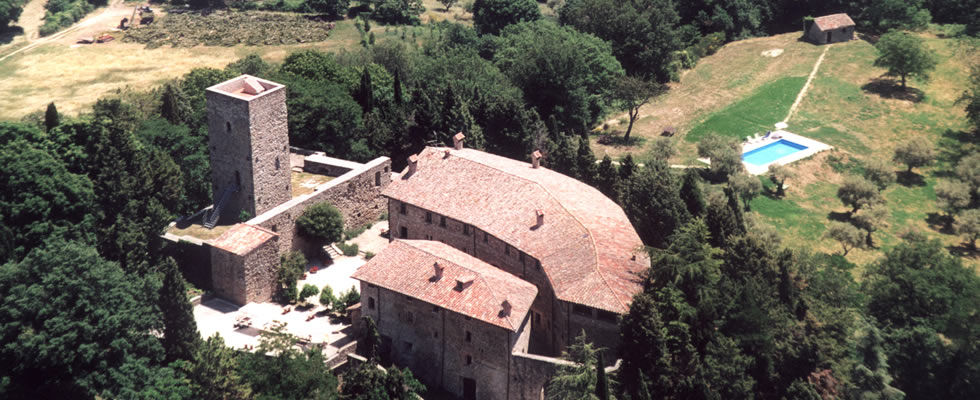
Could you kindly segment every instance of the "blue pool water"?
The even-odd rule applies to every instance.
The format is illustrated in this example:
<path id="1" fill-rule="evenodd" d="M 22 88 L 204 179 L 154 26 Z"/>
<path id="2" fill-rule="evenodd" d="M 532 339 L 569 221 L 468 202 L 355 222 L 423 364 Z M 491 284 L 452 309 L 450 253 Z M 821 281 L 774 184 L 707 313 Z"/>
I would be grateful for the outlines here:
<path id="1" fill-rule="evenodd" d="M 742 154 L 742 158 L 744 162 L 755 165 L 764 165 L 791 154 L 807 149 L 807 147 L 784 139 L 778 141 L 750 151 Z"/>

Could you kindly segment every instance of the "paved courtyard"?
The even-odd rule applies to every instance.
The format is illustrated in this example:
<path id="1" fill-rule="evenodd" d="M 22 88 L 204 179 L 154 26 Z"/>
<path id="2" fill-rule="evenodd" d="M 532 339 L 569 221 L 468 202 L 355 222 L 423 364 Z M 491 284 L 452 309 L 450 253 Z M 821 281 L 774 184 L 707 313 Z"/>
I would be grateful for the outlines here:
<path id="1" fill-rule="evenodd" d="M 323 306 L 319 306 L 318 297 L 310 297 L 311 307 L 307 308 L 292 305 L 285 307 L 277 303 L 251 303 L 240 306 L 218 298 L 209 299 L 194 307 L 194 316 L 202 337 L 206 338 L 218 333 L 230 347 L 241 349 L 258 346 L 260 331 L 281 322 L 285 323 L 287 332 L 316 345 L 325 344 L 326 357 L 330 357 L 350 341 L 350 325 L 339 319 L 328 317 Z M 321 289 L 326 286 L 331 287 L 335 295 L 353 288 L 359 292 L 359 282 L 350 276 L 367 261 L 361 256 L 336 258 L 328 266 L 323 260 L 313 260 L 307 265 L 318 267 L 318 273 L 307 273 L 306 278 L 298 281 L 297 287 L 301 289 L 305 284 L 312 284 Z M 380 221 L 350 242 L 359 244 L 361 250 L 378 254 L 388 243 L 388 239 L 381 236 L 381 230 L 387 230 L 388 221 Z M 246 319 L 250 324 L 246 327 L 240 327 L 238 323 Z M 283 313 L 287 307 L 291 311 Z"/>

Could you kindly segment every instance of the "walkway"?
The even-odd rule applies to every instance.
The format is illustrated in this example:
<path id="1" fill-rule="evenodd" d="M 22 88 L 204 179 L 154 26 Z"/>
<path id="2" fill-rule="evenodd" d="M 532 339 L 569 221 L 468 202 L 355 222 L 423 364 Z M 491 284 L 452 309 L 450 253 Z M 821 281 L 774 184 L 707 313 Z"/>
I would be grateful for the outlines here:
<path id="1" fill-rule="evenodd" d="M 832 45 L 826 45 L 824 50 L 816 62 L 807 80 L 790 109 L 788 114 L 782 122 L 787 123 L 794 114 L 810 86 L 813 79 L 817 73 L 822 62 L 826 54 Z"/>

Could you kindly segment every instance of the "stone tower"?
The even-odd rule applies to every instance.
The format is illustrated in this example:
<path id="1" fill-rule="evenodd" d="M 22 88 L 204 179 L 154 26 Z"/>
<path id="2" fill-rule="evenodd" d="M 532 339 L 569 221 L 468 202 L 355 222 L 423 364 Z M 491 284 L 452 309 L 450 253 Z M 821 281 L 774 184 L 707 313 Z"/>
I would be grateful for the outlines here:
<path id="1" fill-rule="evenodd" d="M 242 210 L 254 217 L 291 199 L 291 189 L 286 100 L 286 91 L 283 85 L 247 75 L 243 75 L 210 87 L 206 91 L 212 185 L 216 211 L 205 216 L 205 224 L 217 222 L 218 217 L 227 222 L 237 221 Z"/>

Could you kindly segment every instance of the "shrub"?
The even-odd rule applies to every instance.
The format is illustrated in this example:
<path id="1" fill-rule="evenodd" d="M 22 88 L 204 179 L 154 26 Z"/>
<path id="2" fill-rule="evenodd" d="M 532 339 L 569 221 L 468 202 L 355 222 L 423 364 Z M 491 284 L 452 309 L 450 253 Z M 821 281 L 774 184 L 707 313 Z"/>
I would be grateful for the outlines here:
<path id="1" fill-rule="evenodd" d="M 356 256 L 359 252 L 359 246 L 356 244 L 337 243 L 337 246 L 341 251 L 344 256 L 351 257 Z"/>
<path id="2" fill-rule="evenodd" d="M 351 306 L 360 302 L 360 297 L 359 293 L 353 285 L 349 290 L 343 292 L 339 295 L 334 303 L 333 308 L 334 312 L 343 312 L 347 308 Z"/>
<path id="3" fill-rule="evenodd" d="M 305 284 L 301 291 L 300 290 L 298 301 L 308 304 L 309 302 L 309 297 L 317 295 L 320 291 L 318 287 L 314 285 L 310 284 Z"/>
<path id="4" fill-rule="evenodd" d="M 336 242 L 340 240 L 343 230 L 343 217 L 337 209 L 328 203 L 325 202 L 316 204 L 306 209 L 296 223 L 302 233 L 314 237 L 322 239 L 328 242 Z"/>
<path id="5" fill-rule="evenodd" d="M 384 0 L 375 6 L 375 11 L 371 14 L 371 18 L 386 24 L 409 24 L 414 25 L 420 23 L 419 16 L 425 9 L 420 0 Z"/>
<path id="6" fill-rule="evenodd" d="M 319 301 L 320 304 L 325 307 L 332 307 L 337 301 L 337 299 L 333 292 L 332 288 L 329 286 L 324 286 L 320 292 Z"/>
<path id="7" fill-rule="evenodd" d="M 368 251 L 366 252 L 365 253 L 364 258 L 367 260 L 369 260 L 375 256 L 375 253 Z"/>

